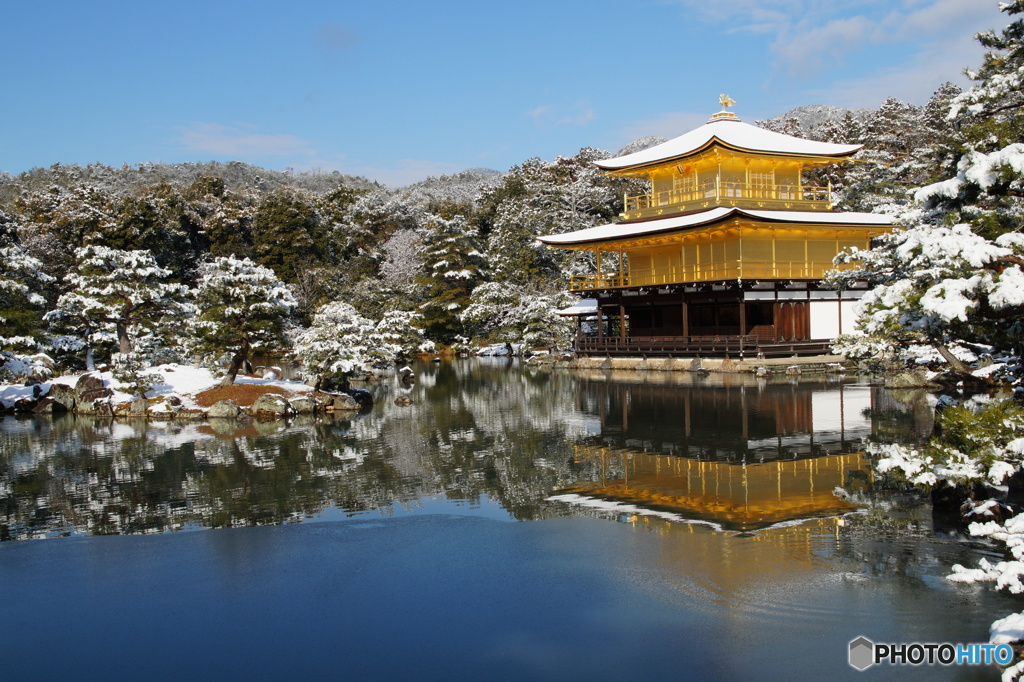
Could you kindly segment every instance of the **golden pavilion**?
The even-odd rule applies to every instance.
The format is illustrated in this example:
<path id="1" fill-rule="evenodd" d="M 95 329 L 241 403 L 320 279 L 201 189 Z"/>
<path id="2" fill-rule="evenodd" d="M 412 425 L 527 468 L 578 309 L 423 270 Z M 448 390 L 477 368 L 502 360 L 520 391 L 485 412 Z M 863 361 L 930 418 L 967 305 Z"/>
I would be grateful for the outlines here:
<path id="1" fill-rule="evenodd" d="M 871 239 L 892 229 L 891 219 L 885 215 L 833 211 L 831 187 L 808 184 L 806 172 L 850 160 L 862 146 L 819 142 L 778 133 L 744 123 L 727 108 L 735 103 L 723 94 L 722 109 L 704 125 L 681 136 L 639 152 L 595 162 L 605 173 L 649 181 L 649 193 L 624 197 L 624 211 L 617 223 L 538 238 L 549 247 L 591 251 L 596 272 L 571 278 L 570 289 L 586 298 L 565 314 L 596 317 L 594 334 L 578 333 L 576 348 L 580 354 L 619 355 L 803 355 L 827 352 L 833 337 L 853 330 L 853 305 L 867 286 L 841 291 L 830 289 L 822 280 L 837 254 L 849 248 L 869 249 Z"/>

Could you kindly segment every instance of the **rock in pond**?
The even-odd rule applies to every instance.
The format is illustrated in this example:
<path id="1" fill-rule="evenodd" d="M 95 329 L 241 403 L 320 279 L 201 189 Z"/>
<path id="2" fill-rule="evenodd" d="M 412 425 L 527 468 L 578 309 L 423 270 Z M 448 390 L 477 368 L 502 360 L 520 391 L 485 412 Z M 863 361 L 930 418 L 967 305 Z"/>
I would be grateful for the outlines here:
<path id="1" fill-rule="evenodd" d="M 128 412 L 128 417 L 145 417 L 148 413 L 148 401 L 143 398 L 139 398 L 132 400 Z"/>
<path id="2" fill-rule="evenodd" d="M 226 399 L 214 403 L 209 409 L 207 416 L 212 419 L 225 418 L 230 419 L 237 418 L 241 413 L 241 409 L 234 400 Z"/>
<path id="3" fill-rule="evenodd" d="M 337 394 L 330 397 L 330 401 L 325 408 L 329 411 L 356 411 L 360 410 L 360 405 L 352 396 L 345 394 Z"/>
<path id="4" fill-rule="evenodd" d="M 75 388 L 65 384 L 53 383 L 47 396 L 53 401 L 52 412 L 63 411 L 71 411 L 76 407 Z"/>
<path id="5" fill-rule="evenodd" d="M 253 403 L 250 409 L 253 414 L 261 414 L 265 416 L 285 417 L 289 410 L 289 403 L 287 399 L 280 395 L 271 393 L 267 393 L 258 397 Z"/>
<path id="6" fill-rule="evenodd" d="M 292 399 L 290 402 L 292 408 L 296 414 L 310 414 L 316 412 L 320 407 L 320 403 L 315 397 L 303 396 Z"/>

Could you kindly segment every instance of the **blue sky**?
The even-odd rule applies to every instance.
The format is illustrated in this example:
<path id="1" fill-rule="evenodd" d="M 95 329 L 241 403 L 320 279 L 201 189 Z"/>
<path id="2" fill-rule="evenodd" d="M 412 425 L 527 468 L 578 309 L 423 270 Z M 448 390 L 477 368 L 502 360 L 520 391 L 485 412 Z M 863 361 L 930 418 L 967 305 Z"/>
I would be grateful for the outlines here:
<path id="1" fill-rule="evenodd" d="M 397 186 L 474 167 L 504 170 L 531 157 L 550 159 L 592 146 L 614 151 L 642 135 L 681 135 L 718 110 L 718 93 L 727 93 L 739 103 L 734 110 L 749 123 L 808 103 L 876 108 L 888 95 L 921 105 L 944 80 L 966 84 L 962 70 L 979 65 L 982 51 L 972 36 L 981 29 L 1001 29 L 1009 21 L 993 0 L 520 0 L 514 3 L 450 0 L 411 2 L 177 0 L 172 3 L 60 0 L 8 3 L 0 29 L 7 65 L 0 73 L 0 169 L 13 173 L 51 164 L 124 163 L 240 160 L 274 169 L 341 171 Z"/>

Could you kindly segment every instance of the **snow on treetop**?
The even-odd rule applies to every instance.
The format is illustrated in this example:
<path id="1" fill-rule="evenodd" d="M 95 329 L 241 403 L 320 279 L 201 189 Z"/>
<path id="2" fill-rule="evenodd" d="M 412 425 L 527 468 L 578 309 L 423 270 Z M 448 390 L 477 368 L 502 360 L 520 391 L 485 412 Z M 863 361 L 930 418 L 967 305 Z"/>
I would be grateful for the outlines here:
<path id="1" fill-rule="evenodd" d="M 621 170 L 693 155 L 716 143 L 752 152 L 821 157 L 845 157 L 853 154 L 860 149 L 861 145 L 836 144 L 809 140 L 771 131 L 736 120 L 725 119 L 711 122 L 683 135 L 644 150 L 616 158 L 593 161 L 597 166 L 606 170 Z"/>

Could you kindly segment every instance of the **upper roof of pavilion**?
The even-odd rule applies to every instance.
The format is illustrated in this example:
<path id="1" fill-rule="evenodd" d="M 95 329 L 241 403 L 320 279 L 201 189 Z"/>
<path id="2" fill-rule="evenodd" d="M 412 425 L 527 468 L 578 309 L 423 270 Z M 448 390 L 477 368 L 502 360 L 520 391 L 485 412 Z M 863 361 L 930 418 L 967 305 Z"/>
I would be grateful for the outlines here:
<path id="1" fill-rule="evenodd" d="M 730 112 L 724 110 L 714 115 L 705 125 L 680 136 L 644 150 L 611 159 L 595 161 L 597 167 L 615 174 L 631 174 L 651 167 L 683 161 L 716 146 L 747 155 L 783 157 L 797 157 L 805 160 L 817 160 L 822 163 L 833 163 L 855 154 L 863 145 L 839 144 L 815 141 L 775 132 L 743 122 Z"/>

